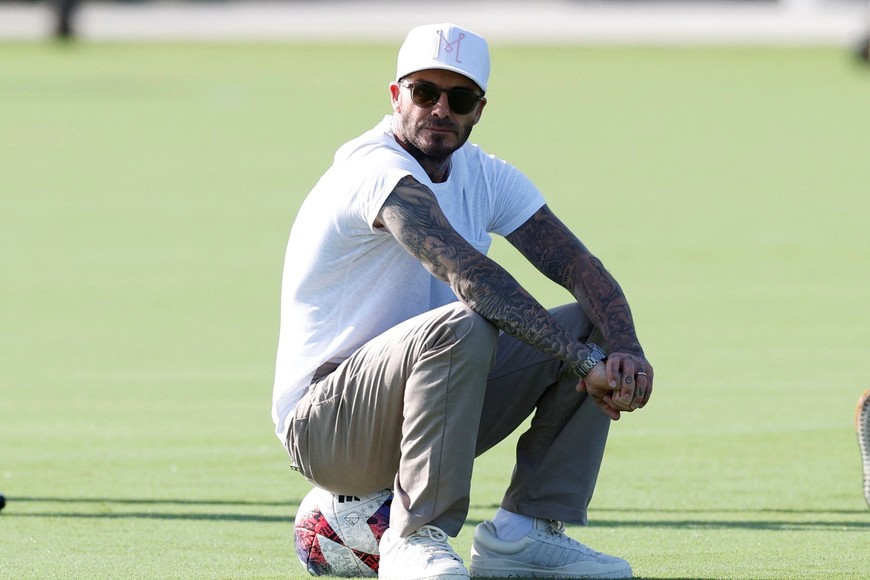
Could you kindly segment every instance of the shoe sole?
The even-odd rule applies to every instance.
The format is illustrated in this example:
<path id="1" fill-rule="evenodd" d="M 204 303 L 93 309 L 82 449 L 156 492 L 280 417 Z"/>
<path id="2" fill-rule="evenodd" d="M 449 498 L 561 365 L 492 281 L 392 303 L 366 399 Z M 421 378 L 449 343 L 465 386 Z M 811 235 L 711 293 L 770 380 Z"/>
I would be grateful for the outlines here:
<path id="1" fill-rule="evenodd" d="M 414 576 L 412 580 L 468 580 L 468 574 L 436 574 L 432 576 Z M 400 576 L 384 576 L 383 578 L 399 580 L 406 580 L 411 577 L 405 575 Z M 381 576 L 377 577 L 381 579 Z"/>
<path id="2" fill-rule="evenodd" d="M 632 568 L 619 568 L 611 570 L 584 574 L 570 571 L 548 570 L 523 566 L 519 566 L 515 563 L 501 567 L 470 566 L 470 577 L 495 578 L 525 578 L 576 579 L 580 578 L 597 579 L 618 579 L 633 578 Z"/>
<path id="3" fill-rule="evenodd" d="M 859 400 L 856 408 L 855 421 L 855 426 L 862 463 L 863 481 L 863 491 L 866 502 L 870 507 L 870 389 L 867 389 L 863 394 Z"/>
<path id="4" fill-rule="evenodd" d="M 472 578 L 506 578 L 527 579 L 531 578 L 540 579 L 549 579 L 553 580 L 566 579 L 629 579 L 634 577 L 631 573 L 616 573 L 606 574 L 584 575 L 571 574 L 557 575 L 550 573 L 513 572 L 497 571 L 485 571 L 470 574 Z"/>

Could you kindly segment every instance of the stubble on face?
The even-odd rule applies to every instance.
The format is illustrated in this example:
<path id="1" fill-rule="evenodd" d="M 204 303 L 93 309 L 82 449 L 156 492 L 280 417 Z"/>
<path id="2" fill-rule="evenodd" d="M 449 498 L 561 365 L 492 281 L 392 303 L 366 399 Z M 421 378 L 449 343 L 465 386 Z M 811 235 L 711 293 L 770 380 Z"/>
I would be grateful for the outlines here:
<path id="1" fill-rule="evenodd" d="M 442 161 L 447 159 L 467 141 L 471 133 L 473 125 L 470 123 L 464 124 L 448 118 L 439 118 L 428 116 L 420 118 L 416 115 L 405 115 L 398 116 L 401 132 L 400 139 L 404 138 L 403 145 L 407 144 L 410 152 L 417 158 L 415 151 L 422 157 L 428 157 L 436 161 Z"/>

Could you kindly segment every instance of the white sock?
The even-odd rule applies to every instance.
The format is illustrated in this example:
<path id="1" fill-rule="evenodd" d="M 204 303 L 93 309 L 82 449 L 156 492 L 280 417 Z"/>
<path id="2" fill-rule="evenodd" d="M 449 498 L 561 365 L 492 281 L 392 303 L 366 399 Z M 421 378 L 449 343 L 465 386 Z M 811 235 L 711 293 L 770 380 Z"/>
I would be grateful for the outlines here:
<path id="1" fill-rule="evenodd" d="M 515 513 L 499 508 L 492 520 L 496 530 L 496 534 L 499 539 L 506 541 L 515 541 L 527 535 L 532 529 L 534 524 L 534 518 L 527 516 Z"/>

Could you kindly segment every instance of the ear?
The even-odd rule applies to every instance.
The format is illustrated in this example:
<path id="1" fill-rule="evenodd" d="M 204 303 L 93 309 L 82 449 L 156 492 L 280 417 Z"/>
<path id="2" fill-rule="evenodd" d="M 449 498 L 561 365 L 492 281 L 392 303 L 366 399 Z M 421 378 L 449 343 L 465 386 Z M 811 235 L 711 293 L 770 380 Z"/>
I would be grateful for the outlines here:
<path id="1" fill-rule="evenodd" d="M 483 110 L 487 102 L 485 96 L 478 104 L 477 109 L 474 115 L 473 122 L 472 124 L 475 125 L 479 122 L 482 115 Z"/>
<path id="2" fill-rule="evenodd" d="M 399 102 L 400 88 L 398 84 L 394 82 L 390 82 L 389 89 L 391 96 L 391 102 L 394 112 L 399 113 Z"/>

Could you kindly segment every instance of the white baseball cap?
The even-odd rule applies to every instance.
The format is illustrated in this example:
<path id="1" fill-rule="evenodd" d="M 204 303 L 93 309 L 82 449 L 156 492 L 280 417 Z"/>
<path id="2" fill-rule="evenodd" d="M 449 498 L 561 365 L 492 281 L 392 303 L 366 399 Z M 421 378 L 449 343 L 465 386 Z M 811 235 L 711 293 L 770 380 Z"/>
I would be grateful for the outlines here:
<path id="1" fill-rule="evenodd" d="M 463 75 L 474 81 L 485 93 L 490 71 L 490 61 L 488 47 L 485 39 L 474 32 L 450 23 L 419 26 L 411 30 L 399 51 L 397 66 L 396 82 L 409 74 L 422 70 L 437 69 L 452 71 Z"/>

